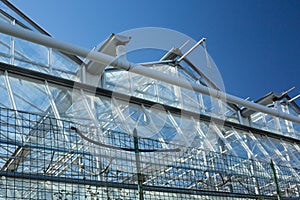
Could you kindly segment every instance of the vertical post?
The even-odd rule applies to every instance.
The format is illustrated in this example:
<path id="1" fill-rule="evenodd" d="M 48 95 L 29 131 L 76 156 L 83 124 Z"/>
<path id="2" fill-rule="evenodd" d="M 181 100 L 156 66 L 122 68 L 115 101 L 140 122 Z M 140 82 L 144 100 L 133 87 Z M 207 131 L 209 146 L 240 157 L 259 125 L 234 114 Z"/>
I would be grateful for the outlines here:
<path id="1" fill-rule="evenodd" d="M 10 64 L 13 65 L 14 65 L 15 53 L 15 39 L 12 35 L 11 37 L 10 46 L 10 57 L 11 55 L 10 60 Z M 15 19 L 10 22 L 12 23 L 10 24 L 15 25 Z"/>
<path id="2" fill-rule="evenodd" d="M 278 200 L 282 200 L 281 199 L 280 191 L 277 178 L 275 169 L 274 164 L 271 158 L 270 163 L 270 164 L 274 180 L 274 181 L 276 188 L 277 196 Z"/>
<path id="3" fill-rule="evenodd" d="M 48 63 L 49 73 L 52 74 L 52 48 L 48 48 Z"/>
<path id="4" fill-rule="evenodd" d="M 141 172 L 140 165 L 139 148 L 138 143 L 138 139 L 137 130 L 135 129 L 133 130 L 134 142 L 135 155 L 136 161 L 137 174 L 138 182 L 138 186 L 139 200 L 144 200 L 143 194 L 143 190 L 142 186 L 143 182 L 143 178 Z"/>

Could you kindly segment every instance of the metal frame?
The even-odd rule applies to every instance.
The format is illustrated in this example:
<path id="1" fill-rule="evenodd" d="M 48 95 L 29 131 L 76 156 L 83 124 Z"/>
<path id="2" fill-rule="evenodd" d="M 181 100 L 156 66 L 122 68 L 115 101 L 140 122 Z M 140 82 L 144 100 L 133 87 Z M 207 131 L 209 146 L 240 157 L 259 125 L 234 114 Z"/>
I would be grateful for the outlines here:
<path id="1" fill-rule="evenodd" d="M 48 84 L 52 84 L 58 87 L 63 87 L 71 89 L 77 89 L 82 90 L 88 93 L 90 92 L 96 95 L 102 96 L 110 98 L 113 97 L 119 100 L 129 101 L 131 103 L 138 105 L 142 105 L 149 108 L 159 103 L 135 97 L 125 95 L 117 92 L 113 92 L 102 88 L 95 88 L 89 85 L 80 83 L 54 76 L 38 72 L 33 71 L 16 66 L 14 66 L 4 63 L 0 63 L 0 70 L 3 74 L 6 70 L 10 76 L 27 80 L 31 80 L 34 82 L 43 82 L 47 79 Z M 192 117 L 197 120 L 210 122 L 211 121 L 218 124 L 223 124 L 230 127 L 232 126 L 238 129 L 248 131 L 259 134 L 266 135 L 273 138 L 280 139 L 290 142 L 294 142 L 300 145 L 300 140 L 289 136 L 281 135 L 271 132 L 244 125 L 239 124 L 229 121 L 225 121 L 209 116 L 199 113 L 197 113 L 163 104 L 160 104 L 164 109 L 172 113 Z"/>
<path id="2" fill-rule="evenodd" d="M 26 40 L 65 52 L 74 55 L 78 55 L 103 64 L 108 65 L 145 76 L 188 89 L 205 94 L 217 99 L 220 99 L 226 102 L 235 104 L 274 116 L 298 123 L 300 123 L 300 118 L 295 116 L 284 113 L 278 111 L 256 103 L 248 101 L 220 91 L 200 85 L 196 83 L 188 82 L 184 79 L 180 78 L 175 78 L 143 66 L 128 62 L 128 61 L 116 59 L 116 58 L 106 54 L 89 50 L 78 46 L 54 39 L 44 35 L 39 34 L 20 28 L 13 26 L 3 22 L 0 22 L 0 32 Z"/>
<path id="3" fill-rule="evenodd" d="M 204 122 L 208 123 L 212 121 L 216 121 L 212 125 L 219 138 L 223 139 L 224 147 L 228 147 L 225 152 L 219 152 L 223 155 L 230 154 L 237 155 L 238 153 L 234 151 L 226 137 L 233 135 L 237 138 L 242 147 L 251 155 L 251 151 L 242 139 L 238 132 L 247 130 L 248 134 L 256 143 L 256 144 L 265 155 L 265 157 L 269 157 L 273 156 L 269 154 L 260 143 L 262 142 L 256 138 L 263 134 L 265 138 L 273 143 L 269 138 L 280 138 L 280 142 L 284 142 L 295 145 L 295 149 L 299 148 L 299 140 L 292 138 L 279 136 L 275 134 L 246 126 L 227 121 L 224 122 L 224 126 L 232 130 L 232 134 L 225 137 L 218 127 L 222 122 L 207 116 L 178 109 L 170 106 L 162 105 L 166 109 L 175 129 L 177 126 L 177 131 L 182 132 L 175 121 L 176 120 L 172 120 L 172 115 L 182 114 L 185 116 L 195 116 L 194 123 L 200 118 Z M 5 64 L 1 64 L 0 69 L 7 77 L 12 76 L 45 85 L 45 91 L 48 95 L 52 104 L 56 105 L 55 101 L 50 93 L 49 84 L 72 89 L 74 86 L 74 82 L 64 79 L 47 75 L 37 72 L 32 73 L 32 71 Z M 72 157 L 73 153 L 68 153 L 62 157 L 64 161 L 59 161 L 61 162 L 70 164 L 61 164 L 57 165 L 57 168 L 65 166 L 60 172 L 56 172 L 58 175 L 73 165 L 71 164 L 78 161 L 78 156 Z M 116 93 L 112 94 L 110 91 L 98 88 L 96 91 L 96 96 L 102 96 L 110 98 L 116 98 L 119 100 L 128 100 L 128 96 Z M 157 103 L 141 99 L 132 97 L 129 103 L 136 104 L 143 107 L 150 107 Z M 194 173 L 192 164 L 187 170 L 180 165 L 181 169 L 176 172 L 178 178 L 182 179 L 192 173 Z M 208 146 L 213 146 L 207 137 L 206 130 L 199 126 L 197 132 L 203 137 L 202 141 L 208 143 Z M 178 160 L 184 166 L 184 162 L 189 162 L 193 160 L 197 154 L 187 154 L 185 157 Z M 95 89 L 87 85 L 82 84 L 81 93 L 88 92 Z M 207 176 L 211 179 L 217 181 L 223 172 L 219 171 L 215 176 Z M 176 165 L 175 167 L 169 168 L 164 172 L 160 172 L 159 176 L 165 176 L 165 173 L 176 169 Z M 216 166 L 212 165 L 208 172 L 213 172 Z M 254 168 L 246 173 L 251 174 L 256 173 Z M 235 167 L 241 166 L 240 167 L 246 168 L 245 164 L 235 165 Z M 274 153 L 282 157 L 282 156 L 277 149 Z M 261 188 L 256 190 L 256 194 L 259 195 Z M 297 172 L 292 170 L 292 172 L 296 178 Z M 63 126 L 56 123 L 57 128 Z M 198 185 L 192 185 L 188 188 L 196 187 Z M 58 121 L 57 116 L 53 112 L 53 115 Z M 173 181 L 171 179 L 168 184 L 177 180 L 173 179 Z M 219 150 L 212 147 L 211 149 L 215 151 Z M 261 170 L 266 167 L 260 166 Z M 47 121 L 40 121 L 41 124 Z M 23 156 L 20 154 L 23 160 L 25 155 Z M 86 106 L 89 106 L 86 101 Z M 197 151 L 201 154 L 203 152 Z M 66 160 L 64 159 L 70 157 Z M 255 133 L 255 136 L 252 134 Z"/>
<path id="4" fill-rule="evenodd" d="M 225 101 L 240 105 L 299 123 L 300 119 L 289 114 L 287 109 L 284 113 L 255 104 L 204 86 L 199 81 L 194 83 L 184 82 L 175 72 L 176 81 L 157 71 L 122 60 L 116 60 L 111 56 L 85 49 L 53 39 L 0 22 L 0 30 L 11 35 L 11 45 L 3 44 L 11 50 L 11 55 L 3 55 L 11 59 L 11 64 L 0 63 L 0 73 L 5 83 L 0 87 L 5 89 L 11 102 L 12 110 L 0 108 L 0 160 L 3 165 L 0 174 L 2 178 L 1 184 L 14 196 L 14 191 L 10 190 L 12 180 L 14 187 L 19 187 L 15 183 L 21 182 L 23 188 L 17 188 L 29 199 L 41 185 L 46 185 L 46 180 L 55 186 L 60 184 L 64 187 L 78 187 L 92 194 L 99 189 L 103 192 L 110 190 L 115 195 L 119 194 L 116 189 L 129 190 L 134 197 L 139 185 L 141 196 L 153 195 L 159 197 L 196 198 L 206 196 L 236 198 L 273 198 L 274 188 L 270 173 L 270 167 L 265 159 L 274 158 L 276 169 L 279 173 L 278 181 L 287 192 L 282 196 L 292 195 L 293 199 L 299 197 L 300 169 L 296 168 L 300 161 L 293 153 L 300 153 L 300 139 L 293 135 L 284 135 L 271 132 L 206 115 L 202 94 L 213 96 L 218 103 Z M 14 50 L 14 35 L 48 46 L 47 63 L 49 70 L 53 69 L 51 54 L 53 48 L 82 56 L 86 56 L 94 61 L 107 64 L 155 79 L 155 94 L 157 98 L 152 101 L 99 88 L 67 79 L 14 66 L 15 60 L 14 54 L 23 54 Z M 132 135 L 132 127 L 126 123 L 135 113 L 125 113 L 130 106 L 136 106 L 142 111 L 137 120 L 146 115 L 149 109 L 157 103 L 166 110 L 167 126 L 175 131 L 185 144 L 169 143 L 162 136 L 156 140 Z M 198 92 L 204 113 L 189 111 L 160 103 L 158 84 L 164 81 L 173 84 L 177 93 L 181 93 L 181 88 L 191 89 Z M 49 100 L 49 106 L 42 109 L 13 91 L 10 81 L 10 77 L 28 81 Z M 80 119 L 72 118 L 61 114 L 60 111 L 66 112 L 72 105 L 71 101 L 61 106 L 62 101 L 68 100 L 72 89 L 77 91 L 81 106 L 85 108 L 87 115 Z M 111 106 L 115 107 L 117 115 L 122 118 L 116 122 L 116 116 L 106 110 L 100 110 L 100 114 L 93 112 L 92 107 L 97 106 L 104 109 L 106 100 L 111 100 Z M 29 113 L 18 110 L 15 97 L 35 108 L 42 113 Z M 201 76 L 201 72 L 185 58 L 189 51 L 176 61 L 164 63 L 176 68 L 183 68 L 179 63 L 182 59 Z M 8 2 L 1 0 L 35 28 L 44 34 L 49 35 Z M 162 154 L 153 154 L 149 151 L 140 151 L 139 146 L 143 149 L 147 148 L 158 149 L 182 149 L 167 154 L 165 150 L 157 151 Z M 176 119 L 180 115 L 191 123 L 192 128 L 181 128 Z M 102 134 L 96 139 L 102 142 L 91 142 L 85 138 L 97 133 Z M 51 88 L 62 88 L 56 97 L 52 93 Z M 186 133 L 194 136 L 192 143 L 186 140 Z M 135 154 L 124 151 L 131 148 L 134 141 Z M 74 130 L 74 126 L 82 128 L 83 136 Z M 181 56 L 170 51 L 165 57 Z M 114 148 L 98 145 L 107 142 L 112 144 Z M 150 122 L 151 129 L 156 130 L 154 122 Z M 12 23 L 23 24 L 12 19 Z M 259 159 L 259 153 L 265 157 Z M 31 188 L 26 190 L 28 182 Z M 191 50 L 203 41 L 202 39 Z M 210 152 L 202 148 L 210 148 Z M 127 88 L 133 93 L 133 88 Z M 233 108 L 239 111 L 239 106 Z M 88 96 L 89 92 L 95 96 Z M 83 121 L 91 124 L 79 123 Z M 98 106 L 97 102 L 104 103 Z"/>

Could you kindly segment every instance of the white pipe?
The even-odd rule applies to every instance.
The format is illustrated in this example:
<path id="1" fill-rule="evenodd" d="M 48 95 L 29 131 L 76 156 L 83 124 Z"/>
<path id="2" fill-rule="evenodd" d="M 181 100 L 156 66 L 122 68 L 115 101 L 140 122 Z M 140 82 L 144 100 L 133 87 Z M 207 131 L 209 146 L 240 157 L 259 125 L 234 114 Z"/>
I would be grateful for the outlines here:
<path id="1" fill-rule="evenodd" d="M 293 98 L 288 101 L 291 102 L 292 102 L 300 97 L 300 94 L 298 95 Z"/>
<path id="2" fill-rule="evenodd" d="M 117 60 L 113 57 L 103 53 L 92 51 L 82 47 L 68 43 L 37 33 L 15 26 L 0 21 L 0 32 L 26 40 L 36 43 L 68 53 L 74 55 L 80 56 L 106 65 L 110 65 L 115 67 L 121 69 L 129 71 L 155 79 L 171 84 L 181 87 L 193 90 L 227 102 L 240 105 L 250 109 L 268 114 L 291 121 L 295 122 L 300 124 L 300 118 L 292 115 L 281 112 L 277 110 L 271 109 L 265 106 L 251 102 L 217 90 L 203 86 L 199 84 L 189 82 L 183 78 L 171 76 L 149 68 L 126 61 L 122 60 Z"/>
<path id="3" fill-rule="evenodd" d="M 181 60 L 182 60 L 187 56 L 197 47 L 201 44 L 207 39 L 205 38 L 203 38 L 199 41 L 190 49 L 176 61 L 181 62 Z"/>

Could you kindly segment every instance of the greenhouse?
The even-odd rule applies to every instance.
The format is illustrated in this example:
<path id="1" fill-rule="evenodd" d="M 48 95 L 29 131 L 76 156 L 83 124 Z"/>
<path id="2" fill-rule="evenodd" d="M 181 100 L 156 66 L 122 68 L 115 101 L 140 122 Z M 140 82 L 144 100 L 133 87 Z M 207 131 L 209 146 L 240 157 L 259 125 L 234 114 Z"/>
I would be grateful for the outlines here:
<path id="1" fill-rule="evenodd" d="M 300 199 L 300 108 L 295 101 L 300 96 L 292 97 L 287 90 L 279 94 L 272 92 L 253 102 L 226 94 L 223 90 L 223 86 L 199 65 L 215 66 L 206 50 L 204 37 L 186 50 L 179 46 L 167 51 L 164 56 L 150 62 L 138 63 L 130 63 L 126 58 L 126 48 L 134 39 L 134 35 L 112 34 L 100 45 L 90 52 L 56 41 L 43 29 L 8 1 L 1 0 L 0 7 L 0 169 L 0 199 L 182 199 Z M 201 63 L 191 55 L 194 50 L 200 51 Z"/>

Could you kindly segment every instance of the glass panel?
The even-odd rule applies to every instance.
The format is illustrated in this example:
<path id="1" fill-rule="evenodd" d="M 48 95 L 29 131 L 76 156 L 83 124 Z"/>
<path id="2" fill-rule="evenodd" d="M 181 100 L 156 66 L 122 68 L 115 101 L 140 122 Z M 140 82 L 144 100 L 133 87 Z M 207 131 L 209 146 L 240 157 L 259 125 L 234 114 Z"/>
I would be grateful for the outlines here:
<path id="1" fill-rule="evenodd" d="M 48 97 L 45 92 L 44 85 L 39 84 L 24 80 L 23 80 L 16 78 L 10 77 L 9 80 L 10 80 L 11 86 L 15 100 L 17 108 L 20 110 L 24 110 L 25 111 L 29 110 L 32 112 L 44 113 L 50 106 L 49 98 Z"/>
<path id="2" fill-rule="evenodd" d="M 5 55 L 6 56 L 8 56 L 10 53 L 10 36 L 0 33 L 0 47 L 1 57 Z"/>
<path id="3" fill-rule="evenodd" d="M 61 118 L 66 118 L 68 119 L 73 116 L 72 115 L 68 115 L 67 113 L 70 108 L 72 104 L 72 97 L 70 92 L 66 89 L 60 87 L 56 87 L 50 84 L 49 83 L 49 87 L 50 93 L 52 97 L 57 110 Z"/>
<path id="4" fill-rule="evenodd" d="M 4 75 L 1 74 L 0 77 L 0 103 L 1 107 L 8 108 L 12 108 L 12 107 L 8 93 L 6 86 L 5 79 L 4 80 Z"/>
<path id="5" fill-rule="evenodd" d="M 49 73 L 49 70 L 47 64 L 47 53 L 48 55 L 47 48 L 46 48 L 42 46 L 29 42 L 19 39 L 15 38 L 14 41 L 15 39 L 14 63 L 13 64 L 17 66 L 26 68 L 44 73 Z"/>
<path id="6" fill-rule="evenodd" d="M 242 142 L 245 142 L 241 139 L 237 138 L 237 136 L 235 134 L 239 135 L 240 138 L 244 137 L 239 133 L 236 133 L 235 130 L 232 130 L 224 128 L 224 130 L 222 132 L 227 141 L 224 142 L 228 142 L 231 147 L 232 147 L 232 151 L 239 157 L 244 158 L 251 158 L 249 154 L 243 145 Z"/>
<path id="7" fill-rule="evenodd" d="M 51 66 L 53 75 L 68 79 L 77 80 L 77 77 L 75 76 L 76 72 L 80 69 L 80 64 L 77 63 L 66 56 L 54 50 L 52 50 L 51 59 Z"/>

